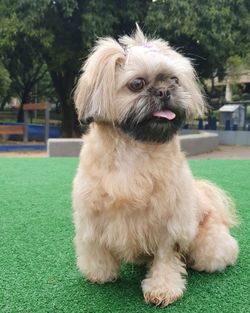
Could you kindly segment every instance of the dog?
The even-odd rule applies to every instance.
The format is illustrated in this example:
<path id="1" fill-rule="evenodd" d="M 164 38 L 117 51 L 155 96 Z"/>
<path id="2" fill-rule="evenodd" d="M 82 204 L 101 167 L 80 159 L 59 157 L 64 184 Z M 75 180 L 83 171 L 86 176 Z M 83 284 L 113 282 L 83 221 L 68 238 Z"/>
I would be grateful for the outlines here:
<path id="1" fill-rule="evenodd" d="M 82 68 L 82 73 L 77 84 L 74 97 L 79 120 L 89 124 L 89 130 L 83 137 L 83 145 L 80 155 L 80 162 L 73 185 L 73 199 L 76 255 L 79 269 L 90 282 L 97 283 L 112 282 L 116 280 L 121 262 L 143 263 L 148 265 L 148 272 L 141 284 L 145 302 L 165 307 L 181 297 L 185 289 L 187 267 L 206 272 L 222 271 L 228 266 L 235 264 L 239 250 L 237 242 L 228 231 L 237 221 L 233 202 L 226 193 L 210 182 L 194 179 L 181 149 L 177 132 L 185 121 L 203 114 L 206 106 L 196 74 L 190 60 L 173 49 L 163 39 L 147 39 L 139 26 L 132 36 L 123 36 L 117 41 L 111 38 L 99 39 L 93 50 Z"/>

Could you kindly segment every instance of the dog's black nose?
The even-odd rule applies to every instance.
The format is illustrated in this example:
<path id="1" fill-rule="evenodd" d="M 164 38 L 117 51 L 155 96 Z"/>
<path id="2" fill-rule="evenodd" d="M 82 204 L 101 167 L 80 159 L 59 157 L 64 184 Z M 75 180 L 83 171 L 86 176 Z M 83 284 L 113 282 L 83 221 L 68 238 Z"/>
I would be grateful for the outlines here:
<path id="1" fill-rule="evenodd" d="M 161 99 L 168 100 L 170 99 L 170 91 L 168 89 L 164 89 L 163 88 L 159 89 L 156 89 L 155 92 L 155 96 Z"/>

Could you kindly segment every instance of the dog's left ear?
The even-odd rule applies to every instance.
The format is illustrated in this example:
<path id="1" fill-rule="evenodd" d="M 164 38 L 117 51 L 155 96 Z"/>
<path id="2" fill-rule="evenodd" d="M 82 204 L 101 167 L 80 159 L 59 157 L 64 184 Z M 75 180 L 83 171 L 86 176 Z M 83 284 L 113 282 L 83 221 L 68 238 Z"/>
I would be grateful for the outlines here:
<path id="1" fill-rule="evenodd" d="M 116 86 L 115 85 L 116 67 L 124 63 L 125 57 L 125 51 L 118 42 L 110 38 L 104 38 L 99 40 L 82 68 L 83 72 L 77 84 L 74 96 L 75 103 L 78 113 L 79 120 L 88 120 L 90 119 L 102 121 L 114 121 L 114 109 L 112 106 Z"/>
<path id="2" fill-rule="evenodd" d="M 202 117 L 207 110 L 208 108 L 207 104 L 205 100 L 204 95 L 203 88 L 199 80 L 195 70 L 190 60 L 184 57 L 183 57 L 187 63 L 186 69 L 182 74 L 183 77 L 182 82 L 184 89 L 187 90 L 191 98 L 190 104 L 187 109 L 187 120 L 191 120 L 198 117 Z"/>

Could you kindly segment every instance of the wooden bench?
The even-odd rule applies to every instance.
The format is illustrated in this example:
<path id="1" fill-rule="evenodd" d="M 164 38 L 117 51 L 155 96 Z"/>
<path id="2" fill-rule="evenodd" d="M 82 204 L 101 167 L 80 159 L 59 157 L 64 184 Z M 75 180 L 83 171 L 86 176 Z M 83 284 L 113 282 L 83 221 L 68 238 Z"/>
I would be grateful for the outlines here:
<path id="1" fill-rule="evenodd" d="M 22 125 L 0 125 L 0 135 L 7 135 L 18 134 L 23 135 L 24 133 L 24 126 Z"/>
<path id="2" fill-rule="evenodd" d="M 24 112 L 24 124 L 18 125 L 0 125 L 0 135 L 12 135 L 16 134 L 19 135 L 23 135 L 23 141 L 27 143 L 28 141 L 28 111 L 43 110 L 45 111 L 45 140 L 46 144 L 49 136 L 49 105 L 46 103 L 31 103 L 27 104 L 24 104 L 23 108 Z"/>

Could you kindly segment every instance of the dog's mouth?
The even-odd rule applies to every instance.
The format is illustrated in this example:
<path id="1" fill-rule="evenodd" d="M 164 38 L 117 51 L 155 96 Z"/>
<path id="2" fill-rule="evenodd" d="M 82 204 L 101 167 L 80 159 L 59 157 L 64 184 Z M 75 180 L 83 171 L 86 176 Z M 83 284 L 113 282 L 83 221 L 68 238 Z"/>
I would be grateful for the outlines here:
<path id="1" fill-rule="evenodd" d="M 153 117 L 156 117 L 161 119 L 165 119 L 170 121 L 175 119 L 176 115 L 173 111 L 169 110 L 165 110 L 161 111 L 158 111 L 153 113 Z"/>
<path id="2" fill-rule="evenodd" d="M 185 118 L 185 112 L 179 111 L 174 111 L 168 108 L 168 109 L 156 111 L 152 113 L 136 124 L 133 116 L 132 116 L 121 124 L 118 125 L 123 131 L 136 140 L 143 142 L 158 143 L 164 143 L 171 140 L 177 132 Z"/>

